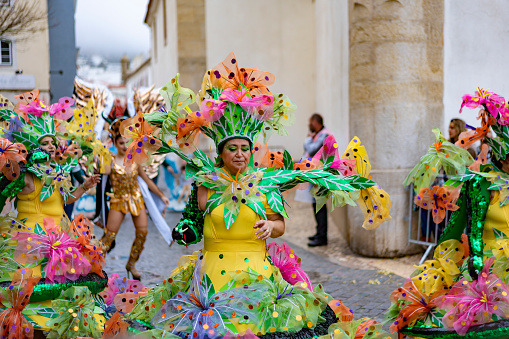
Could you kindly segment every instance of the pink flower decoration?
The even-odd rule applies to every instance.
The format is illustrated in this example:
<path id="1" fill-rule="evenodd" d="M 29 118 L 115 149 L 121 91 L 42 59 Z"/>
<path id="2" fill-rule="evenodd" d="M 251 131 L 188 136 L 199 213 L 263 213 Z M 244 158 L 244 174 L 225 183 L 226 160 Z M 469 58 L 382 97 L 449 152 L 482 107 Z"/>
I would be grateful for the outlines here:
<path id="1" fill-rule="evenodd" d="M 340 158 L 338 149 L 338 145 L 333 135 L 330 135 L 325 138 L 322 148 L 314 155 L 313 159 L 320 160 L 325 163 L 325 159 L 326 160 L 333 155 L 334 159 L 330 166 L 330 168 L 338 170 L 342 175 L 347 176 L 356 174 L 356 168 L 355 161 L 350 159 L 344 159 Z"/>
<path id="2" fill-rule="evenodd" d="M 224 110 L 227 104 L 223 101 L 210 99 L 206 99 L 202 101 L 200 106 L 200 110 L 199 114 L 201 114 L 205 120 L 211 122 L 216 121 L 224 115 Z"/>
<path id="3" fill-rule="evenodd" d="M 314 292 L 313 286 L 307 274 L 300 268 L 301 264 L 301 260 L 288 245 L 285 241 L 280 247 L 277 243 L 273 242 L 267 245 L 267 251 L 271 258 L 274 264 L 280 271 L 284 280 L 293 285 L 299 282 L 305 282 L 310 290 Z"/>
<path id="4" fill-rule="evenodd" d="M 91 266 L 87 259 L 81 253 L 79 249 L 81 247 L 79 243 L 69 237 L 66 232 L 57 229 L 52 218 L 45 218 L 44 223 L 47 233 L 45 234 L 40 234 L 21 232 L 12 237 L 17 240 L 17 243 L 14 255 L 15 260 L 24 265 L 28 263 L 33 263 L 45 258 L 49 260 L 43 269 L 46 274 L 46 279 L 51 282 L 65 283 L 66 279 L 76 281 L 80 275 L 86 275 L 90 272 Z"/>
<path id="5" fill-rule="evenodd" d="M 69 97 L 62 97 L 58 102 L 49 106 L 42 104 L 40 100 L 33 101 L 26 105 L 20 105 L 20 110 L 26 113 L 32 114 L 40 117 L 44 112 L 48 112 L 50 116 L 52 116 L 57 119 L 66 120 L 73 116 L 73 111 L 70 107 L 74 104 L 74 100 Z"/>
<path id="6" fill-rule="evenodd" d="M 470 326 L 492 322 L 494 314 L 504 319 L 509 312 L 509 287 L 495 274 L 489 274 L 489 269 L 495 258 L 493 257 L 487 261 L 485 266 L 479 275 L 477 280 L 470 282 L 464 278 L 459 281 L 451 288 L 450 292 L 437 302 L 440 307 L 449 311 L 443 316 L 443 321 L 446 326 L 454 328 L 458 334 L 463 335 L 467 332 Z"/>
<path id="7" fill-rule="evenodd" d="M 269 95 L 250 96 L 249 92 L 244 88 L 240 91 L 228 88 L 223 91 L 219 100 L 231 102 L 240 106 L 250 114 L 254 116 L 256 119 L 266 121 L 272 116 L 274 112 L 274 108 L 273 106 L 274 100 L 273 96 Z"/>
<path id="8" fill-rule="evenodd" d="M 501 96 L 489 91 L 489 89 L 485 90 L 478 88 L 473 96 L 468 94 L 464 95 L 462 99 L 462 103 L 460 109 L 461 114 L 463 107 L 476 108 L 484 105 L 492 116 L 495 118 L 497 118 L 500 112 L 502 121 L 506 120 L 509 116 L 509 112 L 505 107 L 505 99 Z"/>
<path id="9" fill-rule="evenodd" d="M 141 292 L 147 289 L 140 281 L 129 279 L 125 277 L 120 277 L 116 272 L 108 278 L 108 282 L 107 286 L 103 291 L 99 293 L 103 298 L 105 302 L 108 306 L 114 303 L 115 297 L 120 294 L 129 292 L 136 293 Z"/>

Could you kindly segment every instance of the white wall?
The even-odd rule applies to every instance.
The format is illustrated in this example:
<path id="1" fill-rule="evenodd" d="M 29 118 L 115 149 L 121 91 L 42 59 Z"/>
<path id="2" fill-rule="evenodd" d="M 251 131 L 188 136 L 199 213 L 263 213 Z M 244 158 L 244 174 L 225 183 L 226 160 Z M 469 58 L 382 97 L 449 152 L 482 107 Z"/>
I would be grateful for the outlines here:
<path id="1" fill-rule="evenodd" d="M 211 68 L 221 62 L 233 50 L 241 67 L 257 67 L 261 70 L 273 73 L 276 81 L 269 89 L 274 93 L 286 93 L 297 105 L 297 123 L 289 129 L 290 137 L 273 136 L 268 144 L 276 146 L 284 146 L 295 158 L 299 158 L 303 152 L 302 145 L 307 133 L 308 118 L 315 110 L 315 21 L 314 2 L 310 0 L 261 0 L 257 1 L 243 0 L 206 0 L 206 42 L 207 68 Z"/>
<path id="2" fill-rule="evenodd" d="M 316 98 L 315 111 L 323 115 L 325 125 L 334 135 L 339 146 L 340 154 L 345 150 L 352 136 L 349 135 L 349 34 L 348 1 L 315 0 L 316 36 L 316 84 L 315 88 Z"/>
<path id="3" fill-rule="evenodd" d="M 509 100 L 509 66 L 507 52 L 509 44 L 509 27 L 506 22 L 509 15 L 509 2 L 505 0 L 445 0 L 444 54 L 444 112 L 443 133 L 448 136 L 447 127 L 451 118 L 459 117 L 474 126 L 480 126 L 476 119 L 478 110 L 464 109 L 462 114 L 458 114 L 463 94 L 474 94 L 476 87 L 487 88 Z"/>
<path id="4" fill-rule="evenodd" d="M 154 2 L 152 13 L 154 13 L 153 21 L 149 21 L 151 27 L 156 26 L 155 34 L 157 47 L 154 46 L 154 30 L 151 28 L 151 44 L 152 76 L 152 80 L 156 87 L 161 87 L 174 77 L 178 70 L 178 56 L 177 45 L 178 41 L 177 34 L 177 17 L 176 0 L 166 0 L 167 24 L 167 45 L 164 44 L 163 23 L 163 9 L 162 0 Z"/>

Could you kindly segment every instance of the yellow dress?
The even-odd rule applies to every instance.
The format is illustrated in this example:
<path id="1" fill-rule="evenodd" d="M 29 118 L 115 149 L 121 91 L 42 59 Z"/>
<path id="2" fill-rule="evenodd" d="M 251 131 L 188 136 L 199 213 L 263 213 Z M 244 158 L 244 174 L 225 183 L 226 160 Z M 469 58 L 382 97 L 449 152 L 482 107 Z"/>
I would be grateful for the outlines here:
<path id="1" fill-rule="evenodd" d="M 130 213 L 134 216 L 140 215 L 140 211 L 144 208 L 144 202 L 140 188 L 137 180 L 139 171 L 135 170 L 131 173 L 127 173 L 124 168 L 117 164 L 113 163 L 110 175 L 109 174 L 113 193 L 106 193 L 110 198 L 110 209 L 119 211 L 125 214 Z"/>
<path id="2" fill-rule="evenodd" d="M 26 218 L 26 222 L 23 223 L 28 227 L 31 227 L 32 233 L 37 222 L 44 230 L 44 218 L 48 217 L 52 217 L 56 225 L 60 225 L 61 219 L 64 212 L 64 200 L 60 192 L 55 190 L 52 195 L 43 201 L 40 200 L 40 194 L 43 187 L 42 181 L 38 178 L 34 176 L 34 183 L 35 187 L 34 191 L 28 194 L 17 193 L 17 207 L 18 214 L 17 218 L 21 220 Z"/>
<path id="3" fill-rule="evenodd" d="M 27 227 L 30 227 L 33 233 L 36 222 L 44 229 L 44 218 L 48 217 L 52 217 L 56 225 L 60 225 L 61 219 L 64 212 L 64 200 L 59 191 L 55 190 L 52 195 L 43 201 L 40 200 L 40 194 L 43 186 L 40 178 L 34 177 L 35 190 L 28 194 L 22 194 L 18 193 L 17 200 L 18 220 L 27 219 L 24 223 Z M 49 318 L 37 314 L 35 315 L 29 315 L 30 319 L 38 324 L 38 330 L 49 331 L 51 328 L 45 325 Z M 93 314 L 102 329 L 105 322 L 103 314 Z M 39 264 L 32 268 L 32 274 L 35 276 L 41 276 L 41 265 Z M 45 300 L 36 303 L 40 305 L 51 309 L 51 300 Z"/>
<path id="4" fill-rule="evenodd" d="M 491 201 L 486 215 L 484 228 L 483 235 L 483 239 L 485 243 L 485 251 L 499 247 L 501 239 L 502 240 L 500 236 L 497 237 L 495 233 L 503 234 L 505 239 L 509 238 L 509 204 L 501 207 L 499 201 L 500 192 L 495 192 L 495 196 Z"/>
<path id="5" fill-rule="evenodd" d="M 242 204 L 240 208 L 240 212 L 238 217 L 228 231 L 224 221 L 224 204 L 221 204 L 210 213 L 205 216 L 203 233 L 204 237 L 204 245 L 203 249 L 204 263 L 201 273 L 206 273 L 209 277 L 214 285 L 216 291 L 222 287 L 232 279 L 229 273 L 237 271 L 246 271 L 250 268 L 267 277 L 273 273 L 272 266 L 266 256 L 266 242 L 257 238 L 255 234 L 254 224 L 262 218 L 246 205 Z M 268 205 L 266 199 L 263 201 L 267 215 L 276 214 Z M 208 194 L 208 198 L 215 192 L 209 189 Z"/>

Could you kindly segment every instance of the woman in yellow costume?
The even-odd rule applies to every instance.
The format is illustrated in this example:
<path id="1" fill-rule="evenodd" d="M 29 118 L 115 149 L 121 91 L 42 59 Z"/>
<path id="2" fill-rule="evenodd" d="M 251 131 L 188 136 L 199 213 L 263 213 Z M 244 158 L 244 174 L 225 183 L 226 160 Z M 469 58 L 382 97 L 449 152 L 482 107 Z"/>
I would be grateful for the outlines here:
<path id="1" fill-rule="evenodd" d="M 57 126 L 68 126 L 59 136 L 78 141 L 85 140 L 71 134 L 74 118 L 68 125 L 67 120 L 72 117 L 82 116 L 83 111 L 69 108 L 75 102 L 70 98 L 61 98 L 58 103 L 46 106 L 36 97 L 29 101 L 22 101 L 13 112 L 12 106 L 0 111 L 0 117 L 9 123 L 9 127 L 4 129 L 1 134 L 0 164 L 2 168 L 1 188 L 2 204 L 7 197 L 14 198 L 18 214 L 15 220 L 12 215 L 2 216 L 2 237 L 0 241 L 0 255 L 5 263 L 0 269 L 0 283 L 3 300 L 0 310 L 0 335 L 16 333 L 19 338 L 31 336 L 32 330 L 49 331 L 48 338 L 99 335 L 105 322 L 102 310 L 95 305 L 94 296 L 103 290 L 108 278 L 102 270 L 104 259 L 101 248 L 93 236 L 93 226 L 86 218 L 79 216 L 71 222 L 66 219 L 62 222 L 64 204 L 73 202 L 97 183 L 99 175 L 92 176 L 79 187 L 73 187 L 70 181 L 70 172 L 77 164 L 83 153 L 77 143 L 67 147 L 58 147 Z M 97 154 L 95 149 L 90 149 L 89 158 Z M 92 133 L 93 126 L 89 122 L 90 128 L 87 133 Z M 25 94 L 17 97 L 22 100 Z M 65 307 L 67 314 L 62 313 Z"/>
<path id="2" fill-rule="evenodd" d="M 136 230 L 135 235 L 135 239 L 133 243 L 128 261 L 126 265 L 126 270 L 137 280 L 141 280 L 141 274 L 136 270 L 135 265 L 139 258 L 143 249 L 147 234 L 147 212 L 145 206 L 145 202 L 142 195 L 138 181 L 138 176 L 144 180 L 150 190 L 159 196 L 165 205 L 163 213 L 170 202 L 159 189 L 152 180 L 148 178 L 143 168 L 135 166 L 128 172 L 123 164 L 127 149 L 127 139 L 119 133 L 120 128 L 126 119 L 121 117 L 110 124 L 110 131 L 112 139 L 117 150 L 117 154 L 114 157 L 111 167 L 108 166 L 104 174 L 108 174 L 110 179 L 112 189 L 112 193 L 106 193 L 110 198 L 110 209 L 108 216 L 107 224 L 104 235 L 101 239 L 104 245 L 103 249 L 108 252 L 126 214 L 130 213 Z"/>
<path id="3" fill-rule="evenodd" d="M 200 110 L 194 113 L 187 107 L 197 99 L 192 90 L 180 87 L 178 75 L 159 90 L 167 105 L 163 109 L 128 119 L 119 131 L 131 140 L 125 159 L 126 167 L 147 162 L 152 154 L 175 153 L 187 162 L 185 173 L 196 180 L 182 219 L 173 231 L 173 240 L 182 245 L 192 244 L 204 239 L 203 250 L 182 258 L 170 278 L 137 299 L 131 311 L 123 316 L 118 315 L 108 326 L 115 328 L 128 324 L 131 332 L 148 331 L 152 334 L 165 332 L 168 337 L 220 338 L 250 331 L 262 338 L 270 336 L 308 338 L 327 334 L 330 325 L 336 322 L 336 316 L 328 305 L 332 301 L 321 286 L 313 286 L 305 273 L 300 268 L 300 261 L 287 245 L 267 244 L 267 239 L 280 237 L 285 231 L 286 203 L 282 193 L 303 182 L 311 182 L 316 185 L 315 194 L 322 206 L 330 197 L 334 205 L 355 204 L 354 200 L 361 199 L 366 212 L 365 227 L 373 228 L 389 218 L 389 196 L 370 179 L 367 158 L 358 138 L 354 138 L 344 159 L 340 158 L 335 141 L 329 138 L 315 158 L 294 163 L 289 153 L 285 152 L 281 166 L 254 165 L 253 156 L 255 142 L 259 136 L 267 139 L 273 131 L 286 136 L 285 127 L 294 121 L 295 105 L 283 94 L 271 94 L 267 86 L 274 82 L 274 75 L 251 68 L 240 68 L 232 52 L 227 59 L 205 75 L 200 98 Z M 216 162 L 196 147 L 200 134 L 213 139 L 218 155 Z M 344 163 L 352 166 L 349 173 Z"/>

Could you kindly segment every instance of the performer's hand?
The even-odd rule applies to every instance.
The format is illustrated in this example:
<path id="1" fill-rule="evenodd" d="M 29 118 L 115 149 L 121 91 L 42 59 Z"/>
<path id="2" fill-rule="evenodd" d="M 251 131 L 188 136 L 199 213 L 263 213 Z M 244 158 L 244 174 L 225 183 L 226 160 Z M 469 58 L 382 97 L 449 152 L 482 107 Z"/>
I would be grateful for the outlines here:
<path id="1" fill-rule="evenodd" d="M 161 199 L 164 204 L 164 208 L 162 212 L 162 216 L 164 217 L 166 213 L 167 208 L 170 202 L 168 198 L 166 196 L 162 196 L 164 197 L 161 197 Z"/>
<path id="2" fill-rule="evenodd" d="M 259 230 L 255 231 L 255 235 L 258 235 L 258 239 L 265 240 L 269 238 L 272 233 L 272 231 L 274 227 L 273 222 L 269 220 L 260 220 L 255 223 L 254 228 Z"/>
<path id="3" fill-rule="evenodd" d="M 90 189 L 93 187 L 100 181 L 101 175 L 98 174 L 94 174 L 94 175 L 90 177 L 86 180 L 85 181 L 83 185 L 86 190 Z"/>

